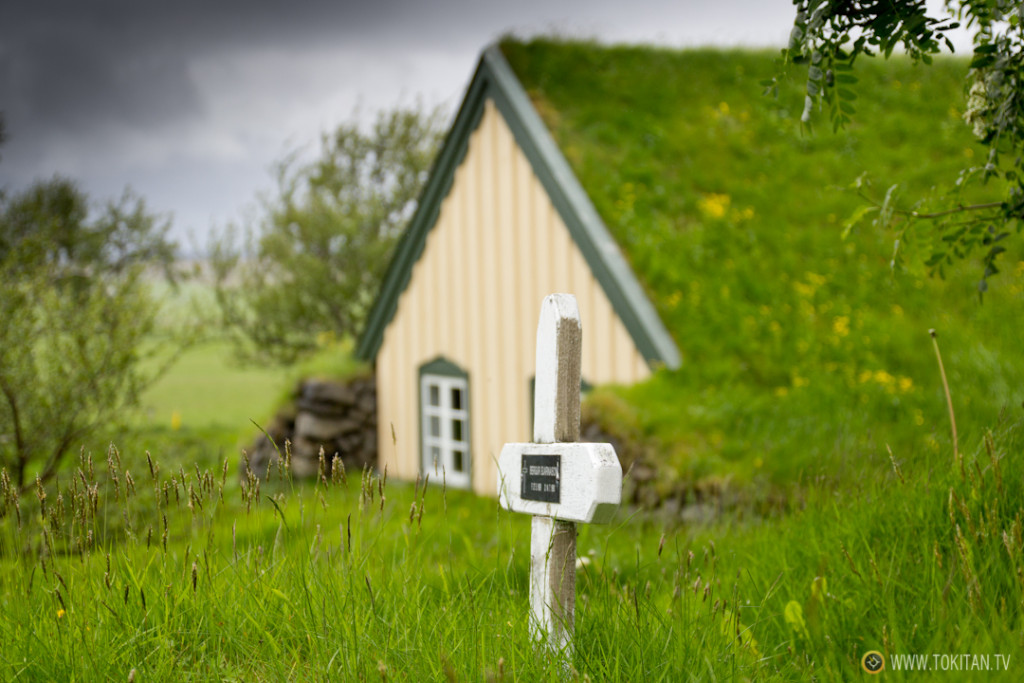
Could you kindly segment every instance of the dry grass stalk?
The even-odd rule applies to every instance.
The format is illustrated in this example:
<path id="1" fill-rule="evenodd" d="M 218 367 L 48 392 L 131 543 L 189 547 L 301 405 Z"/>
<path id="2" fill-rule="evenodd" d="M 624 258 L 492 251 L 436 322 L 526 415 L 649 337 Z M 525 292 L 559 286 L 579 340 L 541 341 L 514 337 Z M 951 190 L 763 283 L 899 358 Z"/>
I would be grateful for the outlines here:
<path id="1" fill-rule="evenodd" d="M 856 567 L 854 562 L 851 556 L 843 544 L 840 544 L 841 550 L 854 574 L 863 580 L 863 577 L 860 573 Z"/>
<path id="2" fill-rule="evenodd" d="M 951 425 L 953 447 L 954 449 L 954 461 L 960 469 L 961 478 L 966 480 L 965 470 L 963 460 L 958 448 L 958 441 L 955 415 L 948 382 L 937 340 L 937 332 L 934 328 L 929 330 L 938 363 L 948 409 Z"/>
<path id="3" fill-rule="evenodd" d="M 893 470 L 899 479 L 901 483 L 905 485 L 906 481 L 899 465 L 895 459 L 894 455 L 890 446 L 886 443 L 886 448 L 888 452 Z"/>

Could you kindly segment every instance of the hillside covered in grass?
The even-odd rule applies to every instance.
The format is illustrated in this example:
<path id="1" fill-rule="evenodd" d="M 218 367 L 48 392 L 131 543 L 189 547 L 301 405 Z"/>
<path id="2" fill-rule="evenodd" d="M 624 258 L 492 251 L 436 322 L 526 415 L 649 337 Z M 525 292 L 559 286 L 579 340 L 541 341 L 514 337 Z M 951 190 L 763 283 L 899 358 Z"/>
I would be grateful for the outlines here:
<path id="1" fill-rule="evenodd" d="M 960 169 L 983 152 L 962 120 L 965 62 L 946 58 L 921 67 L 900 58 L 858 63 L 857 112 L 849 129 L 833 134 L 822 111 L 812 133 L 800 130 L 804 83 L 797 72 L 774 99 L 758 83 L 776 73 L 776 53 L 615 47 L 541 39 L 526 43 L 507 40 L 500 47 L 683 352 L 683 366 L 636 387 L 596 392 L 589 407 L 607 429 L 640 446 L 634 450 L 656 463 L 660 481 L 768 481 L 778 486 L 822 476 L 833 482 L 889 467 L 888 444 L 900 460 L 952 452 L 947 408 L 928 330 L 935 327 L 942 347 L 963 443 L 977 444 L 984 429 L 1024 416 L 1024 359 L 1018 351 L 1024 300 L 1024 254 L 1013 244 L 982 303 L 977 294 L 980 262 L 970 260 L 947 271 L 945 280 L 928 278 L 919 261 L 930 254 L 925 234 L 913 235 L 908 271 L 891 270 L 895 233 L 863 222 L 847 229 L 847 220 L 867 203 L 849 188 L 864 173 L 871 183 L 864 192 L 880 201 L 897 182 L 906 209 L 936 186 L 950 186 Z"/>

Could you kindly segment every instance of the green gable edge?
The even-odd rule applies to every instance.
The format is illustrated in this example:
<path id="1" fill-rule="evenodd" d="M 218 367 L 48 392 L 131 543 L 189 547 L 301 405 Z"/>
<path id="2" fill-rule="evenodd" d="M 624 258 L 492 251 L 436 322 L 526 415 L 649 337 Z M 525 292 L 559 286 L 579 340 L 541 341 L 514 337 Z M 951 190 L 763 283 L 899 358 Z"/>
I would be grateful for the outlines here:
<path id="1" fill-rule="evenodd" d="M 532 104 L 529 97 L 497 45 L 493 44 L 484 50 L 461 107 L 440 152 L 409 226 L 400 240 L 356 350 L 358 358 L 372 362 L 382 344 L 384 331 L 396 313 L 399 296 L 409 284 L 413 266 L 422 254 L 429 230 L 436 224 L 442 200 L 451 189 L 456 169 L 465 157 L 470 136 L 479 124 L 487 97 L 492 99 L 505 120 L 590 268 L 643 357 L 652 368 L 661 365 L 677 370 L 681 363 L 679 350 L 572 170 Z"/>

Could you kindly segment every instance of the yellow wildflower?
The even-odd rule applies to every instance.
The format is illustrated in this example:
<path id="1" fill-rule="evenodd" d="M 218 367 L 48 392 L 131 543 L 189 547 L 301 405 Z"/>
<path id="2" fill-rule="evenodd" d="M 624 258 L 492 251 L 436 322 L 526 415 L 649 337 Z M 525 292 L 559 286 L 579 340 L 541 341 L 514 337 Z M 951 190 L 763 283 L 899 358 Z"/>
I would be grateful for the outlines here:
<path id="1" fill-rule="evenodd" d="M 833 321 L 833 332 L 839 337 L 846 337 L 849 333 L 849 316 L 837 316 Z"/>
<path id="2" fill-rule="evenodd" d="M 911 378 L 903 376 L 898 378 L 898 387 L 901 392 L 906 393 L 912 390 L 913 386 L 913 382 Z"/>
<path id="3" fill-rule="evenodd" d="M 803 297 L 808 298 L 812 297 L 815 291 L 815 286 L 807 284 L 798 281 L 793 283 L 794 288 L 799 295 Z"/>
<path id="4" fill-rule="evenodd" d="M 64 609 L 62 608 L 57 611 L 57 618 L 60 619 L 64 617 L 66 613 Z"/>
<path id="5" fill-rule="evenodd" d="M 890 386 L 895 382 L 895 378 L 889 373 L 883 370 L 879 370 L 875 372 L 873 377 L 876 382 L 884 386 Z"/>
<path id="6" fill-rule="evenodd" d="M 719 219 L 725 216 L 731 201 L 729 196 L 725 194 L 710 193 L 705 195 L 698 203 L 699 210 L 706 216 L 712 218 Z"/>

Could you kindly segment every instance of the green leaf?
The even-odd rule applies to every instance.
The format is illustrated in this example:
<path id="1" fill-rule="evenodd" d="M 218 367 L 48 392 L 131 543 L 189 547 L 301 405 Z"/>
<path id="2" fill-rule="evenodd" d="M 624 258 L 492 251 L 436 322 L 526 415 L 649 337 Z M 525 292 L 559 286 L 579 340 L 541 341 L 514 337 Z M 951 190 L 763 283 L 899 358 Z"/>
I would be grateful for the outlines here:
<path id="1" fill-rule="evenodd" d="M 981 69 L 989 66 L 995 63 L 996 60 L 994 56 L 982 54 L 973 59 L 969 65 L 969 68 L 976 69 Z"/>
<path id="2" fill-rule="evenodd" d="M 961 236 L 965 234 L 967 228 L 961 228 L 943 236 L 942 239 L 943 241 L 951 243 L 956 242 Z"/>
<path id="3" fill-rule="evenodd" d="M 861 223 L 868 214 L 878 211 L 878 207 L 870 205 L 863 205 L 856 210 L 843 224 L 843 229 L 840 236 L 842 240 L 846 240 L 852 231 L 854 227 Z"/>
<path id="4" fill-rule="evenodd" d="M 809 635 L 803 615 L 803 611 L 799 602 L 794 600 L 787 603 L 784 609 L 784 617 L 786 622 L 793 630 L 798 637 L 804 639 L 808 639 Z"/>
<path id="5" fill-rule="evenodd" d="M 846 73 L 844 74 L 835 74 L 835 82 L 843 84 L 855 84 L 858 82 L 858 78 L 851 74 Z"/>
<path id="6" fill-rule="evenodd" d="M 852 91 L 848 89 L 844 88 L 838 88 L 837 92 L 840 97 L 841 98 L 849 101 L 854 100 L 857 98 L 856 94 Z"/>

